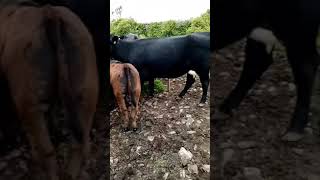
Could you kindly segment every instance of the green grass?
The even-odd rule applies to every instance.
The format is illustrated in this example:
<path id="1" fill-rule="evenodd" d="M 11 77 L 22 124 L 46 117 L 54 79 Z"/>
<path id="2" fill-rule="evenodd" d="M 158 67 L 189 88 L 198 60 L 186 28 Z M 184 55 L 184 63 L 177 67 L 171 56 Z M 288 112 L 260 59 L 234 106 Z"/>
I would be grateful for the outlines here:
<path id="1" fill-rule="evenodd" d="M 165 91 L 166 87 L 166 85 L 164 85 L 164 83 L 160 80 L 156 79 L 154 82 L 154 90 L 155 94 L 163 93 Z M 148 87 L 148 82 L 145 82 L 142 87 L 142 95 L 147 95 L 149 90 Z"/>

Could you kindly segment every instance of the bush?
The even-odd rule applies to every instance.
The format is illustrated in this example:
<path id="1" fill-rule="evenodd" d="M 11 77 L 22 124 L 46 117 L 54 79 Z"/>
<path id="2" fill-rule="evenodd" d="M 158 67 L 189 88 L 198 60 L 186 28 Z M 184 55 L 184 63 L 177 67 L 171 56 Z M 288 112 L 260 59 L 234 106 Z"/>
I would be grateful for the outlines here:
<path id="1" fill-rule="evenodd" d="M 155 94 L 163 93 L 165 91 L 166 87 L 166 85 L 164 85 L 164 83 L 160 80 L 156 79 L 154 82 L 154 90 Z M 147 82 L 143 84 L 142 89 L 142 95 L 147 95 L 149 91 L 148 86 L 148 82 Z"/>
<path id="2" fill-rule="evenodd" d="M 145 24 L 137 23 L 134 19 L 130 18 L 127 19 L 123 18 L 118 19 L 111 22 L 110 27 L 111 34 L 118 35 L 118 36 L 125 35 L 131 33 L 139 35 L 139 38 L 157 38 L 174 36 L 181 35 L 189 34 L 195 32 L 210 32 L 210 10 L 207 10 L 205 13 L 198 17 L 190 20 L 184 21 L 177 21 L 171 20 L 163 22 L 156 22 Z"/>
<path id="3" fill-rule="evenodd" d="M 193 19 L 190 26 L 187 30 L 187 34 L 190 34 L 194 32 L 210 32 L 210 10 L 207 11 L 207 12 L 203 14 L 199 17 Z"/>
<path id="4" fill-rule="evenodd" d="M 128 19 L 119 19 L 112 22 L 111 23 L 111 28 L 110 30 L 111 34 L 114 34 L 119 36 L 126 35 L 130 33 L 134 33 L 134 34 L 138 33 L 138 28 L 141 28 L 138 23 L 133 20 L 135 19 L 130 18 Z"/>
<path id="5" fill-rule="evenodd" d="M 155 82 L 155 93 L 161 93 L 165 91 L 166 87 L 161 80 L 155 80 L 154 84 Z"/>

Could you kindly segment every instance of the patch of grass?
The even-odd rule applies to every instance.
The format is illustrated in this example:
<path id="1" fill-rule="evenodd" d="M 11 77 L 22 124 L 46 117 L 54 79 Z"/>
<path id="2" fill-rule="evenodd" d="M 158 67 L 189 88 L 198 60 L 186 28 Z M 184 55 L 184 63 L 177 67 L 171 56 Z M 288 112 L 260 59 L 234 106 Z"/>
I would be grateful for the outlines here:
<path id="1" fill-rule="evenodd" d="M 155 94 L 163 93 L 165 91 L 166 87 L 166 85 L 164 85 L 164 83 L 160 80 L 156 79 L 154 82 L 154 90 Z M 149 91 L 148 86 L 148 82 L 145 82 L 142 87 L 142 95 L 147 95 Z"/>
<path id="2" fill-rule="evenodd" d="M 155 80 L 155 92 L 157 93 L 161 93 L 165 91 L 166 87 L 161 80 Z"/>

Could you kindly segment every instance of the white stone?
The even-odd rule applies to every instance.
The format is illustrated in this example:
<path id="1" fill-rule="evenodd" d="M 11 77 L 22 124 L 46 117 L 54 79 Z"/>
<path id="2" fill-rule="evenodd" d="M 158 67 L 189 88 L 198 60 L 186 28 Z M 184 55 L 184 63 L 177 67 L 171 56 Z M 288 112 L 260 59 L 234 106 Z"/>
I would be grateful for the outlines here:
<path id="1" fill-rule="evenodd" d="M 154 140 L 154 136 L 148 136 L 147 139 L 152 142 Z"/>
<path id="2" fill-rule="evenodd" d="M 181 147 L 178 153 L 180 157 L 181 161 L 181 162 L 184 166 L 188 164 L 188 162 L 192 159 L 193 155 L 190 151 L 187 150 L 183 147 Z"/>
<path id="3" fill-rule="evenodd" d="M 195 165 L 190 165 L 189 163 L 188 168 L 188 170 L 189 172 L 194 174 L 198 174 L 198 169 L 197 165 L 193 164 Z"/>
<path id="4" fill-rule="evenodd" d="M 166 172 L 163 177 L 164 180 L 166 180 L 168 178 L 169 174 L 170 173 Z"/>
<path id="5" fill-rule="evenodd" d="M 206 165 L 202 165 L 201 169 L 205 172 L 209 173 L 210 171 L 210 165 L 204 164 Z"/>

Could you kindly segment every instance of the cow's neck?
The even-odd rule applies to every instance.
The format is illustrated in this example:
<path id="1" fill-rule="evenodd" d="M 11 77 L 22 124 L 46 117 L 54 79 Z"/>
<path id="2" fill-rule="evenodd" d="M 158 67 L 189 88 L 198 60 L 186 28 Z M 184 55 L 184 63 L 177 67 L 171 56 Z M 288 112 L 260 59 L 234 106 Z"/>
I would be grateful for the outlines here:
<path id="1" fill-rule="evenodd" d="M 117 56 L 116 58 L 121 61 L 125 62 L 129 62 L 130 60 L 130 53 L 132 45 L 130 42 L 121 42 L 117 45 L 116 52 L 116 56 Z"/>

